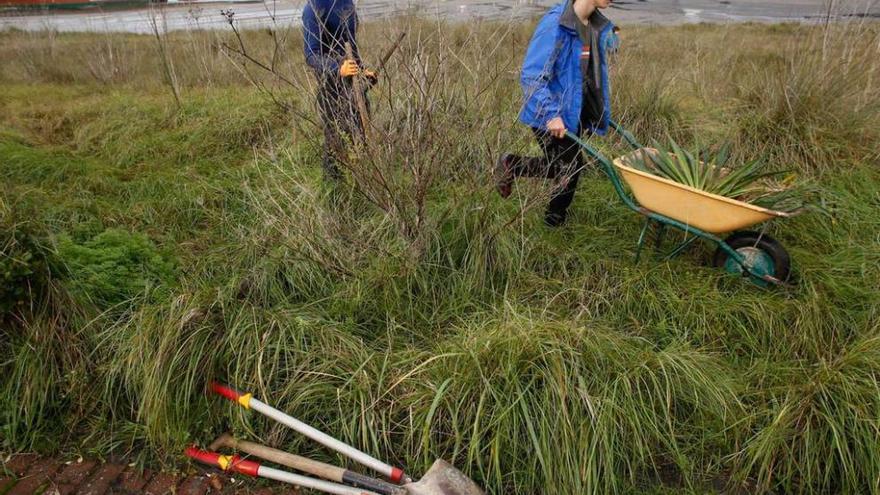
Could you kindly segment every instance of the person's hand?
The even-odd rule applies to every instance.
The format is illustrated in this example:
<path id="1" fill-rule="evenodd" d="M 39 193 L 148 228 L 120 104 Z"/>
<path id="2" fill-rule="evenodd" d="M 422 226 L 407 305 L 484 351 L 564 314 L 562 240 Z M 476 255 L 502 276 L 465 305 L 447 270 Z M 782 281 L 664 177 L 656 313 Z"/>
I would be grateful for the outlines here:
<path id="1" fill-rule="evenodd" d="M 378 78 L 379 80 L 378 74 L 374 71 L 366 69 L 363 70 L 363 75 L 367 80 L 371 86 L 372 86 L 378 83 Z"/>
<path id="2" fill-rule="evenodd" d="M 360 68 L 355 60 L 349 59 L 345 59 L 340 66 L 339 71 L 340 76 L 346 78 L 355 76 L 359 74 Z"/>
<path id="3" fill-rule="evenodd" d="M 547 122 L 546 126 L 549 134 L 555 138 L 561 138 L 565 137 L 566 129 L 563 121 L 561 117 L 555 117 Z"/>

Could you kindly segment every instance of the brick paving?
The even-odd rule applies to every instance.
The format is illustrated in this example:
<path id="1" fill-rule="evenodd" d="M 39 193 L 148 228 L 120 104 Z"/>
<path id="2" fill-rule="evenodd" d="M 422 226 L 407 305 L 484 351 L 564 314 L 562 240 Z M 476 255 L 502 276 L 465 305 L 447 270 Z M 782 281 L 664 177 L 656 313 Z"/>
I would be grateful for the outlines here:
<path id="1" fill-rule="evenodd" d="M 19 454 L 6 459 L 0 459 L 0 495 L 213 495 L 229 494 L 268 495 L 300 495 L 295 487 L 279 484 L 270 488 L 262 487 L 252 480 L 244 479 L 239 475 L 234 479 L 216 470 L 209 469 L 187 474 L 158 473 L 148 470 L 142 471 L 132 467 L 114 463 L 101 463 L 94 460 L 81 460 L 66 462 L 30 454 Z"/>
<path id="2" fill-rule="evenodd" d="M 112 484 L 117 480 L 119 476 L 124 470 L 126 466 L 108 463 L 97 468 L 86 482 L 78 488 L 77 493 L 83 495 L 102 495 L 108 493 Z"/>
<path id="3" fill-rule="evenodd" d="M 143 472 L 135 468 L 129 467 L 122 473 L 117 481 L 117 488 L 123 492 L 121 493 L 140 493 L 152 477 L 153 473 L 149 470 L 144 470 Z"/>
<path id="4" fill-rule="evenodd" d="M 63 463 L 58 462 L 47 459 L 41 459 L 35 461 L 28 470 L 24 473 L 7 494 L 8 495 L 29 495 L 39 492 L 41 488 L 47 486 L 55 474 L 59 472 L 63 465 Z"/>

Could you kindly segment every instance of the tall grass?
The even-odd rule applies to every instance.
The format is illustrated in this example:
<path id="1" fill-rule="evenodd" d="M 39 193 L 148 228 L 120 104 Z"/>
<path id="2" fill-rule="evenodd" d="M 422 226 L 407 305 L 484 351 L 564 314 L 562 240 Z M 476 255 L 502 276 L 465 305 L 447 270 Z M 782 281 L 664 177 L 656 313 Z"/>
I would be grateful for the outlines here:
<path id="1" fill-rule="evenodd" d="M 410 32 L 371 95 L 376 141 L 342 158 L 348 182 L 333 189 L 320 183 L 320 135 L 312 108 L 313 80 L 304 70 L 297 31 L 192 32 L 167 34 L 161 59 L 152 36 L 0 32 L 0 266 L 6 283 L 0 339 L 0 439 L 3 450 L 127 455 L 151 465 L 179 463 L 183 444 L 208 441 L 226 427 L 281 447 L 340 463 L 344 462 L 265 419 L 204 396 L 207 380 L 222 379 L 418 474 L 438 456 L 453 461 L 493 493 L 597 493 L 679 489 L 701 492 L 717 486 L 762 492 L 877 493 L 879 448 L 876 444 L 880 262 L 877 151 L 880 123 L 876 25 L 627 28 L 612 73 L 618 117 L 645 141 L 670 135 L 684 144 L 727 139 L 739 159 L 763 155 L 821 184 L 830 216 L 802 216 L 770 228 L 793 254 L 797 283 L 781 290 L 762 290 L 703 265 L 712 253 L 698 246 L 673 262 L 632 262 L 639 221 L 619 204 L 603 176 L 587 170 L 565 229 L 543 229 L 539 212 L 554 184 L 521 182 L 508 203 L 495 198 L 488 167 L 502 150 L 537 151 L 515 119 L 519 103 L 517 67 L 532 26 L 497 24 L 447 25 L 406 19 L 366 26 L 360 36 L 368 65 L 403 28 Z M 160 67 L 171 62 L 181 101 L 177 104 Z M 611 139 L 595 142 L 612 155 L 624 148 Z M 227 49 L 240 46 L 274 73 Z M 129 273 L 118 287 L 96 274 Z"/>

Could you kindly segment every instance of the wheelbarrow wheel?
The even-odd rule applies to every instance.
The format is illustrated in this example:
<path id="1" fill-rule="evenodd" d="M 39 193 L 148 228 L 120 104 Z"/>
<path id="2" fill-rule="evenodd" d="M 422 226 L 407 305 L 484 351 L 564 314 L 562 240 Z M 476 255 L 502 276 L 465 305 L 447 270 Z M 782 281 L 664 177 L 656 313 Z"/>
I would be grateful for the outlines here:
<path id="1" fill-rule="evenodd" d="M 747 267 L 752 274 L 757 276 L 770 275 L 780 281 L 785 282 L 789 279 L 791 267 L 790 256 L 783 246 L 778 241 L 767 235 L 752 231 L 741 231 L 730 235 L 724 242 L 731 248 L 745 258 Z M 743 274 L 743 267 L 723 249 L 719 246 L 714 254 L 713 265 L 722 268 L 731 273 Z"/>

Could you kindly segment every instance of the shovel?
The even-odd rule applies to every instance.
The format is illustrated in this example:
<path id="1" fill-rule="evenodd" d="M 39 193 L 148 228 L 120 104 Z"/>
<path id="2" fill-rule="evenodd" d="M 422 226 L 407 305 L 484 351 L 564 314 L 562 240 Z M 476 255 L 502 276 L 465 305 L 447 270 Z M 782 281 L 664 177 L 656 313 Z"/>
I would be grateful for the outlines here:
<path id="1" fill-rule="evenodd" d="M 234 439 L 229 433 L 224 433 L 209 445 L 208 450 L 215 451 L 226 448 L 237 450 L 248 454 L 328 480 L 368 490 L 383 495 L 406 495 L 406 490 L 399 486 L 342 468 L 265 446 L 257 443 Z"/>
<path id="2" fill-rule="evenodd" d="M 416 482 L 404 474 L 403 470 L 389 465 L 314 428 L 254 398 L 252 393 L 242 393 L 228 386 L 212 381 L 211 386 L 212 391 L 248 409 L 253 409 L 334 450 L 382 474 L 395 483 L 405 483 L 403 487 L 408 495 L 483 495 L 482 490 L 464 474 L 442 459 L 437 459 L 422 479 Z"/>

